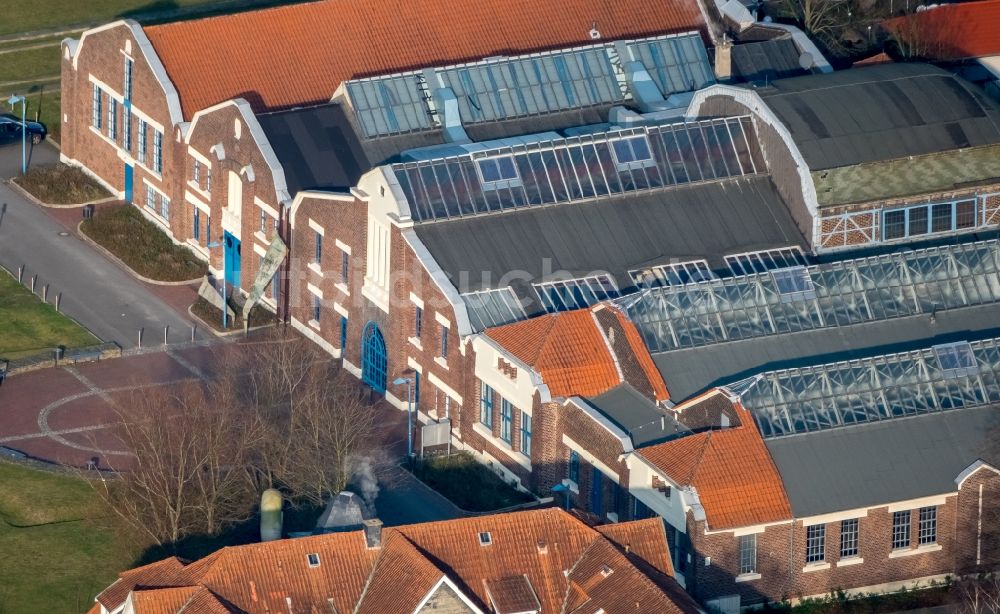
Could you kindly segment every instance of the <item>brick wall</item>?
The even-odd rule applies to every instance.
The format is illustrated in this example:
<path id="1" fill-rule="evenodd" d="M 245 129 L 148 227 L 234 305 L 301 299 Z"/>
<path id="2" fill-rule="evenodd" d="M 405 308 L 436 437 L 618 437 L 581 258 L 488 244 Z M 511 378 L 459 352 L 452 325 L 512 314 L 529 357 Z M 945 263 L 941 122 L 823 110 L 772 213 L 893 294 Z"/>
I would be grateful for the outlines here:
<path id="1" fill-rule="evenodd" d="M 964 550 L 956 539 L 956 530 L 962 530 L 956 522 L 960 506 L 957 496 L 949 496 L 944 504 L 937 506 L 937 545 L 918 549 L 919 522 L 918 503 L 911 510 L 911 542 L 909 547 L 898 551 L 892 550 L 892 530 L 893 516 L 888 507 L 869 508 L 866 516 L 859 517 L 858 556 L 840 557 L 841 519 L 825 523 L 825 560 L 820 564 L 806 565 L 807 528 L 802 520 L 769 526 L 757 535 L 757 572 L 761 577 L 739 582 L 739 539 L 731 532 L 706 532 L 705 523 L 688 514 L 688 527 L 693 553 L 687 576 L 687 588 L 700 600 L 739 594 L 744 605 L 770 600 L 792 599 L 825 594 L 838 589 L 847 590 L 905 581 L 955 572 L 954 556 Z"/>
<path id="2" fill-rule="evenodd" d="M 955 566 L 957 571 L 964 574 L 995 570 L 1000 568 L 1000 475 L 987 468 L 982 468 L 967 478 L 963 483 L 957 497 Z"/>

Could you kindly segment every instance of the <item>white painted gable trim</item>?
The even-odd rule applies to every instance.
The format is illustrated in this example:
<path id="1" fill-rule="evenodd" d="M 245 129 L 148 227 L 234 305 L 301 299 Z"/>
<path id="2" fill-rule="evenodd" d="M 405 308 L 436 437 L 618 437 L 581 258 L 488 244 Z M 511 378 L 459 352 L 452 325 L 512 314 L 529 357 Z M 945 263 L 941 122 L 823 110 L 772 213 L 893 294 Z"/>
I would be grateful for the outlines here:
<path id="1" fill-rule="evenodd" d="M 416 608 L 413 610 L 413 614 L 418 614 L 424 607 L 430 599 L 443 584 L 447 584 L 463 602 L 468 607 L 476 614 L 486 614 L 459 589 L 456 584 L 449 579 L 446 575 L 442 575 L 441 577 L 428 592 L 418 604 Z"/>
<path id="2" fill-rule="evenodd" d="M 986 469 L 995 473 L 1000 474 L 1000 469 L 996 468 L 980 459 L 974 462 L 957 476 L 955 481 L 959 490 L 963 487 L 964 482 L 970 477 L 982 469 Z"/>

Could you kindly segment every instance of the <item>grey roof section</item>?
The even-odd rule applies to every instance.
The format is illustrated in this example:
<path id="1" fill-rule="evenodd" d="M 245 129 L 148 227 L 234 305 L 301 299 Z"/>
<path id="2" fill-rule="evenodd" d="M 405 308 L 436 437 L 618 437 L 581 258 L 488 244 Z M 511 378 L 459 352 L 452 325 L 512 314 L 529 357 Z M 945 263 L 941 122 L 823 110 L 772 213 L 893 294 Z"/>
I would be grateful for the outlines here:
<path id="1" fill-rule="evenodd" d="M 938 312 L 933 319 L 925 315 L 750 339 L 654 354 L 653 358 L 675 402 L 692 396 L 711 387 L 728 384 L 762 372 L 799 366 L 813 365 L 891 353 L 954 341 L 988 338 L 1000 335 L 1000 303 Z"/>
<path id="2" fill-rule="evenodd" d="M 543 206 L 417 225 L 414 230 L 440 266 L 462 292 L 511 285 L 520 299 L 534 298 L 530 284 L 556 277 L 555 272 L 564 271 L 574 278 L 600 270 L 612 274 L 622 292 L 633 285 L 627 271 L 638 267 L 681 260 L 707 259 L 714 268 L 724 268 L 724 254 L 790 245 L 807 246 L 789 211 L 767 176 L 754 176 L 595 199 L 591 201 Z M 533 305 L 525 305 L 530 316 Z"/>
<path id="3" fill-rule="evenodd" d="M 673 436 L 688 429 L 677 421 L 664 410 L 629 384 L 624 383 L 600 395 L 586 399 L 588 402 L 629 434 L 635 448 Z"/>
<path id="4" fill-rule="evenodd" d="M 994 405 L 917 416 L 767 440 L 766 445 L 781 476 L 795 516 L 805 517 L 955 492 L 957 476 L 978 459 L 1000 467 L 1000 446 L 990 444 L 1000 428 L 1000 407 Z"/>
<path id="5" fill-rule="evenodd" d="M 861 67 L 832 73 L 779 80 L 758 91 L 768 105 L 788 128 L 810 168 L 816 170 L 931 153 L 1000 142 L 1000 109 L 978 88 L 941 69 L 929 65 L 903 63 Z"/>
<path id="6" fill-rule="evenodd" d="M 768 84 L 774 80 L 807 74 L 800 64 L 801 53 L 791 37 L 787 35 L 770 40 L 734 45 L 731 50 L 733 79 L 762 84 Z"/>
<path id="7" fill-rule="evenodd" d="M 364 139 L 350 110 L 339 99 L 334 103 L 273 113 L 259 114 L 257 118 L 285 173 L 289 191 L 292 196 L 300 190 L 315 189 L 345 192 L 356 185 L 362 175 L 380 164 L 396 161 L 400 153 L 410 149 L 444 144 L 443 132 L 439 129 L 372 139 Z M 491 122 L 467 127 L 469 138 L 476 142 L 526 134 L 531 134 L 608 121 L 609 106 L 601 106 L 512 120 Z"/>

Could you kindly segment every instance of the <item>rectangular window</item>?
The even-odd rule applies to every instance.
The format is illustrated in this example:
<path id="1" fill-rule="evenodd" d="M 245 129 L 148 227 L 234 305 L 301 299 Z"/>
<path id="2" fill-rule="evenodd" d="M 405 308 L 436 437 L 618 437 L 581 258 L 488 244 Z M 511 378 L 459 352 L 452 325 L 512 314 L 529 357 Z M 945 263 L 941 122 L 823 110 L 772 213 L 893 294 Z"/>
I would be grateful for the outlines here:
<path id="1" fill-rule="evenodd" d="M 316 232 L 314 235 L 314 263 L 319 264 L 321 263 L 322 253 L 322 249 L 323 237 L 320 233 Z"/>
<path id="2" fill-rule="evenodd" d="M 200 187 L 201 169 L 201 165 L 200 160 L 194 159 L 192 167 L 192 180 L 194 184 Z"/>
<path id="3" fill-rule="evenodd" d="M 816 298 L 815 289 L 808 268 L 801 266 L 795 266 L 786 268 L 770 270 L 770 274 L 773 282 L 783 302 L 791 302 L 799 300 L 811 300 Z"/>
<path id="4" fill-rule="evenodd" d="M 932 204 L 892 210 L 883 212 L 883 239 L 887 240 L 918 236 L 930 233 L 939 233 L 976 227 L 976 204 L 974 200 L 965 201 Z"/>
<path id="5" fill-rule="evenodd" d="M 757 551 L 757 534 L 744 535 L 739 537 L 740 567 L 739 574 L 751 574 L 756 573 Z"/>
<path id="6" fill-rule="evenodd" d="M 841 521 L 840 546 L 840 557 L 843 558 L 858 556 L 859 529 L 859 519 L 849 519 Z"/>
<path id="7" fill-rule="evenodd" d="M 952 230 L 952 205 L 949 203 L 933 205 L 931 209 L 932 213 L 931 218 L 931 232 L 944 232 Z"/>
<path id="8" fill-rule="evenodd" d="M 122 126 L 123 148 L 130 153 L 132 149 L 132 136 L 131 113 L 129 106 L 124 106 L 122 116 Z"/>
<path id="9" fill-rule="evenodd" d="M 516 165 L 512 156 L 503 156 L 499 157 L 481 159 L 476 162 L 481 182 L 481 187 L 485 190 L 516 187 L 522 184 Z"/>
<path id="10" fill-rule="evenodd" d="M 711 270 L 706 260 L 695 260 L 661 265 L 628 271 L 635 285 L 640 288 L 649 288 L 667 286 L 680 286 L 715 279 L 715 275 Z"/>
<path id="11" fill-rule="evenodd" d="M 898 511 L 893 513 L 892 538 L 892 550 L 908 548 L 910 544 L 911 513 L 908 509 L 907 511 Z"/>
<path id="12" fill-rule="evenodd" d="M 99 131 L 102 129 L 103 113 L 102 105 L 103 97 L 101 89 L 95 84 L 93 87 L 92 112 L 92 126 Z"/>
<path id="13" fill-rule="evenodd" d="M 212 176 L 211 167 L 206 168 L 205 177 L 206 180 L 205 185 L 204 189 L 206 193 L 211 191 L 211 182 Z"/>
<path id="14" fill-rule="evenodd" d="M 147 185 L 146 188 L 146 199 L 145 206 L 150 209 L 155 211 L 156 207 L 156 192 L 151 186 Z"/>
<path id="15" fill-rule="evenodd" d="M 501 439 L 509 444 L 512 440 L 511 430 L 512 432 L 513 406 L 505 399 L 501 398 L 501 424 L 500 435 Z"/>
<path id="16" fill-rule="evenodd" d="M 312 313 L 313 319 L 316 323 L 320 323 L 321 313 L 321 300 L 317 295 L 312 295 Z"/>
<path id="17" fill-rule="evenodd" d="M 421 307 L 417 306 L 415 307 L 414 328 L 414 337 L 418 339 L 421 337 L 422 331 L 422 315 L 423 311 Z"/>
<path id="18" fill-rule="evenodd" d="M 267 219 L 268 217 L 265 211 L 261 207 L 259 210 L 259 230 L 261 233 L 266 235 L 267 229 Z"/>
<path id="19" fill-rule="evenodd" d="M 210 244 L 211 242 L 212 235 L 211 216 L 206 215 L 205 231 L 205 240 L 206 244 Z"/>
<path id="20" fill-rule="evenodd" d="M 908 210 L 908 214 L 907 227 L 909 236 L 916 236 L 925 234 L 929 231 L 928 222 L 928 207 L 916 207 Z"/>
<path id="21" fill-rule="evenodd" d="M 493 389 L 483 382 L 481 385 L 480 412 L 480 423 L 492 430 L 493 424 L 493 415 L 494 393 Z"/>
<path id="22" fill-rule="evenodd" d="M 610 142 L 618 171 L 626 171 L 648 167 L 655 166 L 655 161 L 652 156 L 648 141 L 645 136 L 640 135 L 611 141 Z"/>
<path id="23" fill-rule="evenodd" d="M 132 85 L 133 81 L 133 60 L 128 57 L 124 57 L 124 68 L 123 91 L 123 95 L 126 101 L 131 100 L 133 87 Z"/>
<path id="24" fill-rule="evenodd" d="M 942 372 L 945 377 L 954 378 L 972 375 L 978 372 L 978 363 L 974 352 L 968 341 L 960 341 L 952 343 L 935 345 L 933 349 Z"/>
<path id="25" fill-rule="evenodd" d="M 579 477 L 580 461 L 578 453 L 572 449 L 569 453 L 568 478 L 573 482 L 579 484 Z"/>
<path id="26" fill-rule="evenodd" d="M 883 240 L 889 240 L 906 237 L 906 210 L 887 211 L 883 217 Z"/>
<path id="27" fill-rule="evenodd" d="M 170 208 L 170 202 L 169 198 L 161 195 L 160 198 L 160 214 L 164 219 L 169 220 Z"/>
<path id="28" fill-rule="evenodd" d="M 955 225 L 956 229 L 964 229 L 976 227 L 976 202 L 971 200 L 956 202 Z"/>
<path id="29" fill-rule="evenodd" d="M 343 284 L 347 285 L 349 282 L 350 260 L 350 255 L 345 251 L 341 251 L 341 280 Z"/>
<path id="30" fill-rule="evenodd" d="M 806 562 L 811 563 L 820 562 L 825 560 L 825 532 L 826 526 L 823 524 L 807 526 L 806 550 Z"/>
<path id="31" fill-rule="evenodd" d="M 738 276 L 762 273 L 772 270 L 798 266 L 804 266 L 808 264 L 804 254 L 798 246 L 726 255 L 725 262 L 734 276 Z"/>
<path id="32" fill-rule="evenodd" d="M 193 221 L 192 225 L 193 237 L 196 242 L 200 240 L 200 222 L 201 212 L 197 207 L 193 207 Z"/>
<path id="33" fill-rule="evenodd" d="M 154 151 L 153 153 L 154 157 L 153 162 L 153 171 L 157 173 L 161 173 L 163 169 L 163 161 L 162 140 L 163 136 L 160 131 L 154 131 L 153 136 L 153 147 Z"/>
<path id="34" fill-rule="evenodd" d="M 520 429 L 521 437 L 520 450 L 524 455 L 531 456 L 532 421 L 532 416 L 529 414 L 521 412 L 521 422 Z"/>
<path id="35" fill-rule="evenodd" d="M 937 509 L 935 505 L 928 507 L 919 508 L 918 530 L 918 545 L 932 544 L 936 543 L 937 513 Z"/>
<path id="36" fill-rule="evenodd" d="M 443 325 L 440 328 L 440 337 L 441 341 L 440 346 L 440 357 L 446 360 L 448 353 L 448 342 L 449 328 Z"/>
<path id="37" fill-rule="evenodd" d="M 418 407 L 419 406 L 420 392 L 420 381 L 421 376 L 420 372 L 414 372 L 413 399 L 414 405 Z M 450 398 L 445 395 L 445 416 L 450 418 L 449 407 Z"/>
<path id="38" fill-rule="evenodd" d="M 348 318 L 341 315 L 340 322 L 340 347 L 342 350 L 346 348 L 348 331 Z"/>
<path id="39" fill-rule="evenodd" d="M 147 146 L 147 125 L 145 121 L 140 118 L 137 123 L 137 147 L 136 158 L 138 162 L 145 164 L 146 160 Z"/>
<path id="40" fill-rule="evenodd" d="M 107 135 L 112 141 L 116 141 L 117 135 L 117 116 L 118 112 L 117 109 L 118 102 L 113 98 L 109 97 L 108 106 L 108 116 Z"/>

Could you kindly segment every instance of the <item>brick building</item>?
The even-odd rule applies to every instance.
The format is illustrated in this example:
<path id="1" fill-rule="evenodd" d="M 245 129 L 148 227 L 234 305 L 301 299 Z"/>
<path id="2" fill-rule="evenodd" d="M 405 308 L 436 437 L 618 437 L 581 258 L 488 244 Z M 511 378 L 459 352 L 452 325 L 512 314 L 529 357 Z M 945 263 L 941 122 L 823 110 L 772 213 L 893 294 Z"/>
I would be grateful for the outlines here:
<path id="1" fill-rule="evenodd" d="M 98 596 L 90 614 L 143 614 L 175 612 L 334 612 L 484 614 L 524 614 L 651 611 L 668 613 L 699 612 L 697 604 L 675 583 L 662 524 L 654 520 L 591 527 L 558 508 L 387 528 L 378 521 L 369 521 L 364 530 L 225 548 L 190 564 L 175 557 L 128 571 Z"/>

